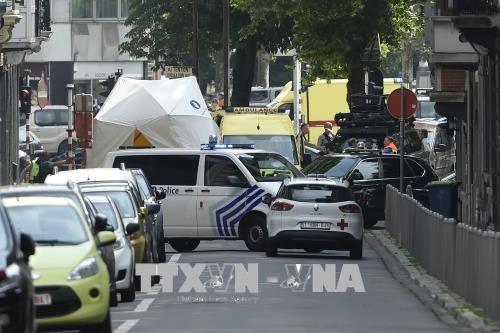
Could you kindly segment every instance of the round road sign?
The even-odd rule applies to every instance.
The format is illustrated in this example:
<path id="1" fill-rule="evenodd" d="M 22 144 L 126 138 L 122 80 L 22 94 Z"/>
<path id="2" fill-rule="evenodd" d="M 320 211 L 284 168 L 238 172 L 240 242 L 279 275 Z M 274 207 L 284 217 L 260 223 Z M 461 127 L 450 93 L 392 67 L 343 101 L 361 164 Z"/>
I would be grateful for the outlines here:
<path id="1" fill-rule="evenodd" d="M 395 118 L 400 119 L 401 117 L 401 89 L 396 89 L 389 94 L 387 101 L 387 105 L 389 113 Z M 415 94 L 410 90 L 406 88 L 403 88 L 404 100 L 404 113 L 403 115 L 404 119 L 408 119 L 412 117 L 415 113 L 417 109 L 417 98 Z"/>

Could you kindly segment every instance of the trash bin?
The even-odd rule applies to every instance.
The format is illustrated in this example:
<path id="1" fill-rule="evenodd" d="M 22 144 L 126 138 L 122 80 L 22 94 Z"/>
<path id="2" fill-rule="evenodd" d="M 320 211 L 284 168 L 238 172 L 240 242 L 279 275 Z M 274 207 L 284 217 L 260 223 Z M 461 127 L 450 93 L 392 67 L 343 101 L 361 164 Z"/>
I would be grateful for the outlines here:
<path id="1" fill-rule="evenodd" d="M 458 183 L 451 181 L 435 181 L 428 184 L 427 185 L 429 196 L 429 206 L 430 210 L 438 213 L 448 218 L 455 218 L 456 220 L 457 214 L 458 186 Z"/>

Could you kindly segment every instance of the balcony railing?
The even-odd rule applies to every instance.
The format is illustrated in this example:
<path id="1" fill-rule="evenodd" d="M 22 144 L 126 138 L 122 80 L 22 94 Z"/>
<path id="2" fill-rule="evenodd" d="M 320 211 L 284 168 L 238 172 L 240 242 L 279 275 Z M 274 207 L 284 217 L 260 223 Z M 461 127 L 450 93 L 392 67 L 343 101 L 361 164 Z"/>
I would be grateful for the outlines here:
<path id="1" fill-rule="evenodd" d="M 499 4 L 499 0 L 453 0 L 453 14 L 457 16 L 462 15 L 494 15 L 500 12 Z"/>
<path id="2" fill-rule="evenodd" d="M 50 21 L 51 23 L 50 14 L 50 0 L 35 0 L 35 29 L 37 37 L 46 37 L 44 34 L 51 31 Z"/>

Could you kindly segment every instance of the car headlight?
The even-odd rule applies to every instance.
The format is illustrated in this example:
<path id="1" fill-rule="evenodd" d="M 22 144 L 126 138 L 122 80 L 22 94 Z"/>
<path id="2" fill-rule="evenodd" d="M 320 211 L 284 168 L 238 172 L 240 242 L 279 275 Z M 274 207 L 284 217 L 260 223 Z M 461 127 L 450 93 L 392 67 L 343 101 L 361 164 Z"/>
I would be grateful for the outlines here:
<path id="1" fill-rule="evenodd" d="M 86 278 L 97 274 L 99 271 L 98 263 L 96 258 L 95 257 L 91 257 L 91 258 L 84 259 L 83 261 L 74 268 L 68 277 L 68 280 L 78 280 Z"/>
<path id="2" fill-rule="evenodd" d="M 122 238 L 117 238 L 114 244 L 113 245 L 113 249 L 115 250 L 119 250 L 123 248 L 125 244 L 125 240 Z"/>

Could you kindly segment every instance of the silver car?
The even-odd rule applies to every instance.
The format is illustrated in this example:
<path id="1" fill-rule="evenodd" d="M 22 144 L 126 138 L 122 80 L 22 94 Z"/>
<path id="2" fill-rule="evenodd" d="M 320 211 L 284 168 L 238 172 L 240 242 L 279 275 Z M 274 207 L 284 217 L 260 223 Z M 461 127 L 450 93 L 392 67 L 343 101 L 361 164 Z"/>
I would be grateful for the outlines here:
<path id="1" fill-rule="evenodd" d="M 269 205 L 270 209 L 267 215 L 268 238 L 266 252 L 267 257 L 277 256 L 277 248 L 286 248 L 303 249 L 307 252 L 317 253 L 323 250 L 333 250 L 350 251 L 351 259 L 361 259 L 363 244 L 363 215 L 360 207 L 354 200 L 353 194 L 349 188 L 334 181 L 323 178 L 307 178 L 285 179 L 275 198 L 264 196 L 262 201 Z"/>
<path id="2" fill-rule="evenodd" d="M 117 292 L 121 294 L 121 300 L 127 302 L 135 301 L 135 292 L 134 269 L 135 265 L 134 250 L 128 237 L 132 233 L 140 229 L 139 224 L 133 223 L 129 223 L 126 228 L 120 215 L 115 203 L 109 196 L 95 195 L 89 194 L 85 196 L 98 212 L 104 214 L 107 218 L 108 224 L 113 227 L 116 237 L 116 241 L 113 246 L 115 261 L 115 268 L 116 286 Z"/>

